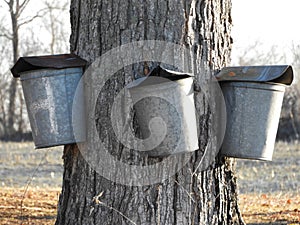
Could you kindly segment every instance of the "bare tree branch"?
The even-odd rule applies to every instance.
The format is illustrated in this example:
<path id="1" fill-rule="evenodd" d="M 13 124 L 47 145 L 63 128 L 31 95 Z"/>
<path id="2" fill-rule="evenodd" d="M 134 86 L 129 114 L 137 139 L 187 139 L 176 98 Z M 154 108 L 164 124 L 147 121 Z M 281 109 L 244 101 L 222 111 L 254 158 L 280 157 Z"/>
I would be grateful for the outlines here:
<path id="1" fill-rule="evenodd" d="M 17 16 L 18 15 L 20 3 L 19 4 L 19 0 L 16 0 L 15 8 L 15 12 Z"/>
<path id="2" fill-rule="evenodd" d="M 20 5 L 20 9 L 25 8 L 26 8 L 27 4 L 31 1 L 29 0 L 24 0 Z"/>
<path id="3" fill-rule="evenodd" d="M 300 45 L 296 45 L 293 41 L 291 48 L 291 50 L 293 57 L 293 63 L 295 67 L 296 65 L 299 69 L 300 65 Z"/>
<path id="4" fill-rule="evenodd" d="M 2 0 L 9 6 L 10 6 L 10 2 L 6 1 L 8 0 Z"/>
<path id="5" fill-rule="evenodd" d="M 0 32 L 0 37 L 4 37 L 10 40 L 14 39 L 13 38 L 13 37 L 10 31 L 8 31 L 10 30 L 6 28 L 4 22 L 3 24 L 3 19 L 2 17 L 0 23 L 0 28 L 1 34 Z"/>
<path id="6" fill-rule="evenodd" d="M 14 38 L 10 35 L 5 33 L 1 33 L 3 34 L 0 34 L 0 37 L 4 37 L 10 40 L 11 40 Z"/>
<path id="7" fill-rule="evenodd" d="M 34 16 L 30 18 L 26 19 L 23 19 L 25 20 L 19 22 L 18 27 L 19 28 L 22 26 L 31 22 L 37 18 L 39 18 L 43 17 L 43 14 L 49 9 L 45 8 L 43 9 L 42 9 Z"/>
<path id="8" fill-rule="evenodd" d="M 19 29 L 20 27 L 33 21 L 34 19 L 42 17 L 42 16 L 38 14 L 34 16 L 29 19 L 19 23 L 18 26 Z"/>
<path id="9" fill-rule="evenodd" d="M 19 11 L 19 15 L 21 15 L 26 7 L 30 1 L 31 0 L 24 0 L 23 3 L 21 3 Z"/>

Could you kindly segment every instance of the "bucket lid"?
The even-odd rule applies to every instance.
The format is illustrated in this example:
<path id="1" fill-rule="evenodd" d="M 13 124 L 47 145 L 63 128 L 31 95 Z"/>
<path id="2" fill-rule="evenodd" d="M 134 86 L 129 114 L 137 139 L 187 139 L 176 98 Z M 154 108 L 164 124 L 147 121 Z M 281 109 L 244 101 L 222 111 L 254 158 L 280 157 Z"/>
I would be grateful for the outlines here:
<path id="1" fill-rule="evenodd" d="M 14 77 L 20 77 L 21 72 L 24 72 L 32 70 L 47 69 L 47 68 L 52 69 L 62 69 L 66 68 L 83 67 L 87 64 L 87 61 L 74 54 L 63 54 L 59 55 L 52 55 L 40 56 L 24 57 L 20 57 L 16 63 L 12 68 L 11 71 Z"/>
<path id="2" fill-rule="evenodd" d="M 151 70 L 151 72 L 147 75 L 150 76 L 157 76 L 169 79 L 170 80 L 176 80 L 186 78 L 195 76 L 191 73 L 186 73 L 170 70 L 164 68 L 160 66 L 158 66 Z"/>
<path id="3" fill-rule="evenodd" d="M 126 87 L 129 88 L 142 87 L 150 85 L 154 85 L 166 82 L 175 81 L 186 78 L 193 77 L 194 75 L 190 73 L 184 73 L 170 70 L 160 67 L 162 66 L 158 66 L 151 70 L 147 76 L 140 78 L 134 81 Z M 150 79 L 153 77 L 158 77 L 163 79 Z"/>
<path id="4" fill-rule="evenodd" d="M 221 82 L 224 81 L 240 81 L 265 82 L 269 82 L 288 85 L 292 84 L 293 78 L 293 71 L 292 66 L 288 65 L 276 65 L 274 66 L 253 66 L 231 67 L 225 67 L 216 75 L 216 79 Z"/>

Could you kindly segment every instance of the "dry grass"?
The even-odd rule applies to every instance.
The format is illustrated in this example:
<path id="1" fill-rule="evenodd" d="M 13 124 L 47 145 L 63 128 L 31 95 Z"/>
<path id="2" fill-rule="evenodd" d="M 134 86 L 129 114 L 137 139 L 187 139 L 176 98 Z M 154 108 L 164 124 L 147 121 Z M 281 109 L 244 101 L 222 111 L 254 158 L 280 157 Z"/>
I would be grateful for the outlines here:
<path id="1" fill-rule="evenodd" d="M 246 160 L 238 159 L 237 162 L 236 173 L 237 171 L 238 182 L 240 193 L 245 194 L 253 193 L 257 194 L 268 193 L 280 193 L 278 192 L 287 193 L 293 193 L 300 194 L 300 174 L 299 170 L 300 166 L 300 143 L 294 142 L 296 143 L 279 142 L 275 144 L 275 149 L 273 155 L 273 161 L 267 161 Z"/>
<path id="2" fill-rule="evenodd" d="M 29 189 L 24 197 L 24 188 L 2 188 L 0 192 L 0 224 L 3 225 L 26 225 L 24 224 L 37 225 L 44 224 L 49 225 L 55 223 L 57 208 L 58 198 L 60 191 L 59 189 Z"/>
<path id="3" fill-rule="evenodd" d="M 12 142 L 0 142 L 0 186 L 5 187 L 21 187 L 25 186 L 28 182 L 28 180 L 31 180 L 31 186 L 36 187 L 47 188 L 60 187 L 62 182 L 63 166 L 63 162 L 62 158 L 63 152 L 63 148 L 59 147 L 44 149 L 35 149 L 33 143 L 31 142 L 16 143 Z"/>
<path id="4" fill-rule="evenodd" d="M 58 198 L 61 189 L 29 189 L 25 196 L 25 197 L 21 208 L 21 203 L 23 198 L 24 190 L 23 188 L 2 188 L 0 192 L 0 225 L 21 225 L 19 224 L 26 225 L 54 224 L 56 217 Z M 240 197 L 240 206 L 244 219 L 247 224 L 300 224 L 300 196 L 292 194 L 273 194 L 269 195 L 265 194 L 242 194 Z"/>
<path id="5" fill-rule="evenodd" d="M 32 143 L 0 143 L 0 185 L 2 186 L 0 190 L 0 225 L 15 224 L 38 224 L 54 224 L 55 222 L 62 175 L 62 148 L 46 150 L 35 150 Z M 257 224 L 300 224 L 300 174 L 299 170 L 300 160 L 300 144 L 290 144 L 282 142 L 276 145 L 273 162 L 261 162 L 245 160 L 238 160 L 237 167 L 238 178 L 240 190 L 240 206 L 245 222 L 252 225 Z M 27 181 L 33 178 L 23 201 L 24 191 Z M 33 172 L 39 167 L 35 174 Z"/>
<path id="6" fill-rule="evenodd" d="M 272 195 L 262 194 L 259 195 L 255 194 L 244 194 L 240 195 L 239 200 L 240 207 L 242 212 L 244 221 L 248 224 L 300 224 L 300 196 L 292 194 L 284 194 L 280 193 L 278 194 L 270 194 Z"/>

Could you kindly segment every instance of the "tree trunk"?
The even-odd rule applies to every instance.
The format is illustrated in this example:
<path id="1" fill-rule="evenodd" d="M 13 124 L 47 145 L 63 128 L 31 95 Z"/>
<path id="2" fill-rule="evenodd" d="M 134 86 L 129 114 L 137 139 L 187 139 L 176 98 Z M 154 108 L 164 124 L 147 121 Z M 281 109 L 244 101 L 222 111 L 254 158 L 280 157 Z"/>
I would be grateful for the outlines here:
<path id="1" fill-rule="evenodd" d="M 234 164 L 232 160 L 217 157 L 206 170 L 202 171 L 196 167 L 201 161 L 204 150 L 208 144 L 208 136 L 212 133 L 211 112 L 214 103 L 209 103 L 203 94 L 197 93 L 195 98 L 199 127 L 199 150 L 194 153 L 187 164 L 174 175 L 161 183 L 144 186 L 128 186 L 115 183 L 99 175 L 84 159 L 76 144 L 65 146 L 64 153 L 64 175 L 62 191 L 60 198 L 56 224 L 97 224 L 101 225 L 118 224 L 176 224 L 180 225 L 197 224 L 243 224 L 237 201 L 236 178 L 233 171 Z M 196 86 L 226 64 L 229 60 L 232 41 L 230 36 L 231 24 L 231 0 L 167 0 L 163 1 L 113 0 L 71 0 L 71 22 L 72 26 L 71 45 L 71 50 L 92 63 L 95 59 L 111 49 L 120 45 L 139 40 L 158 40 L 176 43 L 187 47 L 195 57 L 191 57 L 194 69 Z M 123 154 L 124 146 L 119 144 L 114 136 L 101 125 L 109 122 L 111 106 L 115 96 L 132 78 L 132 74 L 143 74 L 143 64 L 136 64 L 115 74 L 115 81 L 107 83 L 101 97 L 97 100 L 101 107 L 97 107 L 99 119 L 97 121 L 99 137 L 105 139 L 110 153 L 118 157 Z M 139 164 L 141 160 L 143 165 L 152 164 L 160 160 L 155 158 L 137 157 L 131 152 L 127 158 L 130 164 Z M 149 63 L 151 68 L 154 63 Z"/>
<path id="2" fill-rule="evenodd" d="M 16 79 L 12 79 L 10 84 L 9 91 L 9 96 L 8 117 L 8 130 L 7 128 L 8 134 L 8 139 L 11 139 L 16 132 L 16 130 L 14 127 L 15 115 L 16 107 L 17 87 L 18 83 Z M 9 5 L 11 18 L 12 26 L 12 37 L 13 57 L 13 61 L 14 65 L 16 63 L 19 56 L 19 37 L 18 16 L 18 12 L 17 12 L 13 9 L 14 5 L 14 1 L 10 1 Z"/>

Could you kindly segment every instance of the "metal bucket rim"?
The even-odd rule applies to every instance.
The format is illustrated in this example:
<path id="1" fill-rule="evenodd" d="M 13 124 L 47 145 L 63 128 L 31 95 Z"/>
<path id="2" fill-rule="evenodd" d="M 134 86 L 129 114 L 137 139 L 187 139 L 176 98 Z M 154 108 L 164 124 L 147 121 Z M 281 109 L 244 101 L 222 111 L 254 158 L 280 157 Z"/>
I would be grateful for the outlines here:
<path id="1" fill-rule="evenodd" d="M 85 140 L 80 140 L 71 139 L 62 141 L 57 142 L 43 143 L 34 143 L 35 145 L 35 149 L 40 149 L 47 148 L 56 147 L 58 146 L 70 144 L 81 143 L 85 142 Z"/>
<path id="2" fill-rule="evenodd" d="M 35 79 L 47 77 L 52 77 L 64 75 L 68 75 L 68 76 L 80 73 L 82 73 L 82 67 L 76 67 L 74 68 L 55 69 L 49 68 L 51 69 L 48 69 L 32 70 L 21 73 L 20 74 L 20 80 L 23 81 L 33 79 Z M 50 73 L 54 71 L 57 73 Z M 43 74 L 43 72 L 47 73 L 48 74 Z"/>
<path id="3" fill-rule="evenodd" d="M 143 90 L 145 92 L 150 92 L 165 91 L 171 89 L 172 89 L 175 87 L 182 87 L 186 85 L 191 85 L 193 82 L 193 77 L 186 77 L 188 78 L 184 78 L 174 81 L 168 81 L 161 83 L 154 84 L 142 86 L 138 86 L 130 88 L 128 88 L 130 92 L 138 92 L 141 90 Z M 191 84 L 182 82 L 185 80 L 190 80 Z"/>
<path id="4" fill-rule="evenodd" d="M 274 91 L 285 92 L 285 87 L 286 89 L 287 85 L 275 83 L 269 82 L 259 83 L 261 82 L 223 82 L 222 81 L 221 86 L 227 86 L 243 88 L 256 89 L 270 91 Z"/>

